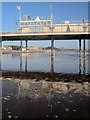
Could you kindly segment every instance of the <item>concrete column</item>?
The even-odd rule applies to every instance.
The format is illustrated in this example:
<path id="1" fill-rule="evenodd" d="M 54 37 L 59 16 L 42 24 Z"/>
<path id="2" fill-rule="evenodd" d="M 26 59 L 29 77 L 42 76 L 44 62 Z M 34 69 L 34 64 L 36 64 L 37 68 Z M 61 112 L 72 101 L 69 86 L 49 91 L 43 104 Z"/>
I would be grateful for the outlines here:
<path id="1" fill-rule="evenodd" d="M 0 54 L 2 54 L 2 40 L 0 38 Z"/>
<path id="2" fill-rule="evenodd" d="M 55 80 L 54 79 L 54 41 L 55 40 L 51 39 L 51 81 Z"/>
<path id="3" fill-rule="evenodd" d="M 81 39 L 79 39 L 79 51 L 80 57 L 82 53 L 81 46 Z"/>
<path id="4" fill-rule="evenodd" d="M 25 65 L 25 72 L 27 72 L 27 54 L 26 52 L 26 56 Z"/>
<path id="5" fill-rule="evenodd" d="M 90 63 L 89 56 L 87 57 L 88 61 L 88 74 L 90 74 Z M 88 53 L 90 50 L 90 40 L 88 38 Z M 89 30 L 90 32 L 90 27 Z"/>
<path id="6" fill-rule="evenodd" d="M 82 55 L 81 46 L 81 39 L 79 39 L 79 75 L 81 75 L 81 73 L 82 69 L 81 71 L 82 65 L 82 60 L 81 53 Z"/>
<path id="7" fill-rule="evenodd" d="M 22 71 L 22 51 L 20 54 L 20 71 Z"/>
<path id="8" fill-rule="evenodd" d="M 86 49 L 85 38 L 83 41 L 83 46 L 84 58 L 85 58 L 86 53 Z"/>
<path id="9" fill-rule="evenodd" d="M 20 45 L 20 71 L 22 71 L 22 40 L 21 38 Z"/>
<path id="10" fill-rule="evenodd" d="M 26 53 L 27 51 L 27 44 L 28 40 L 26 40 Z"/>
<path id="11" fill-rule="evenodd" d="M 84 58 L 83 63 L 83 73 L 85 76 L 86 70 L 86 60 Z"/>
<path id="12" fill-rule="evenodd" d="M 52 54 L 51 57 L 51 81 L 54 81 L 54 54 Z"/>
<path id="13" fill-rule="evenodd" d="M 0 47 L 2 47 L 2 39 L 0 39 Z"/>
<path id="14" fill-rule="evenodd" d="M 53 56 L 54 52 L 54 40 L 52 38 L 51 43 L 51 56 Z"/>
<path id="15" fill-rule="evenodd" d="M 2 59 L 2 39 L 0 39 L 0 78 L 2 76 L 1 71 Z"/>
<path id="16" fill-rule="evenodd" d="M 2 55 L 0 53 L 0 78 L 1 76 L 1 72 L 2 60 Z"/>
<path id="17" fill-rule="evenodd" d="M 82 65 L 82 60 L 80 56 L 79 61 L 79 75 L 81 75 L 81 73 L 82 69 L 81 71 Z"/>
<path id="18" fill-rule="evenodd" d="M 20 42 L 20 52 L 22 52 L 22 39 Z"/>

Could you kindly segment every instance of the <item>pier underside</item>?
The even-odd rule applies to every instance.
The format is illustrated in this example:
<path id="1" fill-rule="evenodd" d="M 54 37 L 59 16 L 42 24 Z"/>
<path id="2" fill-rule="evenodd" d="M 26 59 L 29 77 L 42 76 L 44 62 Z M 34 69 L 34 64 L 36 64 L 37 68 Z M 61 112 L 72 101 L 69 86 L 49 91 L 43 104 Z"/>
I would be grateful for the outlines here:
<path id="1" fill-rule="evenodd" d="M 84 34 L 74 35 L 73 34 L 67 35 L 33 35 L 29 34 L 31 35 L 27 34 L 29 35 L 21 34 L 23 35 L 16 35 L 6 36 L 2 36 L 2 41 L 11 41 L 15 40 L 13 41 L 24 40 L 51 40 L 53 38 L 55 40 L 74 40 L 77 39 L 75 40 L 82 39 L 90 39 L 90 34 L 86 35 L 88 34 Z"/>

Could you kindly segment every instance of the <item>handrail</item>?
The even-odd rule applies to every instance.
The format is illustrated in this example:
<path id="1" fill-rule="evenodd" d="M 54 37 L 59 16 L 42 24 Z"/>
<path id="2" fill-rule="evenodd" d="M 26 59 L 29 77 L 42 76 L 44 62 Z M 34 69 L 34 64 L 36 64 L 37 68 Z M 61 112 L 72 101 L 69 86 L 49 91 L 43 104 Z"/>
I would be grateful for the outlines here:
<path id="1" fill-rule="evenodd" d="M 42 31 L 44 32 L 15 32 L 10 34 L 32 34 L 36 33 L 34 34 L 47 33 L 80 33 L 78 32 L 82 33 L 85 31 L 76 31 L 64 32 L 65 31 L 57 32 L 49 32 L 51 31 L 46 32 Z M 0 34 L 3 35 L 9 35 L 6 33 L 2 33 L 4 34 Z M 86 31 L 86 32 L 90 32 L 90 31 Z"/>
<path id="2" fill-rule="evenodd" d="M 53 24 L 52 27 L 53 30 L 51 32 L 51 26 L 48 25 L 44 26 L 40 26 L 40 29 L 39 26 L 35 26 L 35 28 L 34 29 L 30 29 L 32 30 L 27 32 L 22 32 L 21 29 L 17 29 L 16 31 L 8 31 L 0 33 L 1 34 L 24 34 L 31 33 L 29 34 L 36 33 L 67 33 L 71 32 L 69 33 L 83 32 L 90 32 L 89 28 L 87 27 L 90 26 L 90 24 L 82 23 L 84 24 L 76 24 L 76 26 L 81 27 L 79 29 L 75 30 L 73 29 L 75 28 L 71 29 L 70 26 L 73 27 L 75 27 L 75 25 L 69 24 L 55 24 L 57 25 Z M 58 26 L 59 29 L 57 29 Z M 66 28 L 65 28 L 64 27 L 68 27 Z M 32 26 L 31 28 L 33 28 Z M 65 29 L 63 30 L 63 28 Z M 49 29 L 46 29 L 47 28 Z"/>

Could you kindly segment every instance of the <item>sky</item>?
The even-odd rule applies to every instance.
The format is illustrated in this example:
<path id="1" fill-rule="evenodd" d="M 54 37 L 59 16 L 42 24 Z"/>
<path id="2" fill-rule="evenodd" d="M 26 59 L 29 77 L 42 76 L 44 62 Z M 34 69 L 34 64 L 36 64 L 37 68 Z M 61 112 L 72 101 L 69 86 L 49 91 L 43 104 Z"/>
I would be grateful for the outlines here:
<path id="1" fill-rule="evenodd" d="M 88 2 L 51 2 L 53 3 L 49 2 L 2 2 L 2 31 L 15 31 L 17 27 L 18 29 L 19 27 L 19 19 L 18 21 L 19 16 L 19 12 L 16 8 L 16 7 L 18 4 L 21 8 L 21 15 L 23 16 L 24 14 L 29 15 L 30 15 L 31 19 L 36 18 L 38 16 L 42 18 L 50 18 L 50 3 L 52 4 L 52 8 L 53 20 L 54 23 L 62 23 L 62 21 L 68 20 L 72 21 L 87 20 L 88 20 Z M 58 39 L 55 43 L 55 47 L 61 47 L 70 48 L 74 48 L 74 49 L 78 47 L 78 41 L 72 40 L 74 41 L 58 41 Z M 37 46 L 35 45 L 42 47 L 50 46 L 50 41 L 30 41 L 29 40 L 28 45 L 33 46 Z M 11 42 L 5 42 L 2 44 L 7 45 L 12 44 Z M 21 44 L 19 43 L 21 42 L 13 42 L 13 44 L 17 45 Z M 18 24 L 16 27 L 16 22 L 18 22 Z M 23 46 L 25 43 L 26 42 L 23 42 Z"/>

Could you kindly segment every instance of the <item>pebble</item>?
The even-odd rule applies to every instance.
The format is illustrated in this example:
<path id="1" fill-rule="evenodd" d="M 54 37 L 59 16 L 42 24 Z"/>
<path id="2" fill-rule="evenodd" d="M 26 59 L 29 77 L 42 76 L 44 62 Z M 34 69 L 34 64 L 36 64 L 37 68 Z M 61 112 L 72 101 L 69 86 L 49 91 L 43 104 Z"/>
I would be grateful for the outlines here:
<path id="1" fill-rule="evenodd" d="M 49 115 L 46 115 L 46 117 L 49 117 Z"/>
<path id="2" fill-rule="evenodd" d="M 8 108 L 5 109 L 8 111 Z"/>
<path id="3" fill-rule="evenodd" d="M 69 95 L 69 97 L 72 97 L 72 95 Z"/>
<path id="4" fill-rule="evenodd" d="M 76 110 L 73 110 L 73 112 L 76 112 Z"/>
<path id="5" fill-rule="evenodd" d="M 10 98 L 12 96 L 7 96 L 5 97 Z"/>
<path id="6" fill-rule="evenodd" d="M 80 98 L 81 101 L 84 99 Z"/>
<path id="7" fill-rule="evenodd" d="M 4 100 L 9 101 L 7 100 L 11 100 L 9 99 L 5 97 L 4 96 Z"/>
<path id="8" fill-rule="evenodd" d="M 56 118 L 58 118 L 57 114 L 55 117 Z"/>
<path id="9" fill-rule="evenodd" d="M 60 104 L 62 102 L 58 101 L 57 103 Z"/>
<path id="10" fill-rule="evenodd" d="M 18 118 L 18 116 L 13 117 L 16 118 Z"/>
<path id="11" fill-rule="evenodd" d="M 7 113 L 10 114 L 10 112 Z"/>
<path id="12" fill-rule="evenodd" d="M 68 112 L 69 110 L 69 108 L 65 108 L 65 111 Z"/>
<path id="13" fill-rule="evenodd" d="M 72 103 L 74 101 L 70 100 L 69 102 Z"/>
<path id="14" fill-rule="evenodd" d="M 8 115 L 8 118 L 11 118 L 11 115 Z"/>

